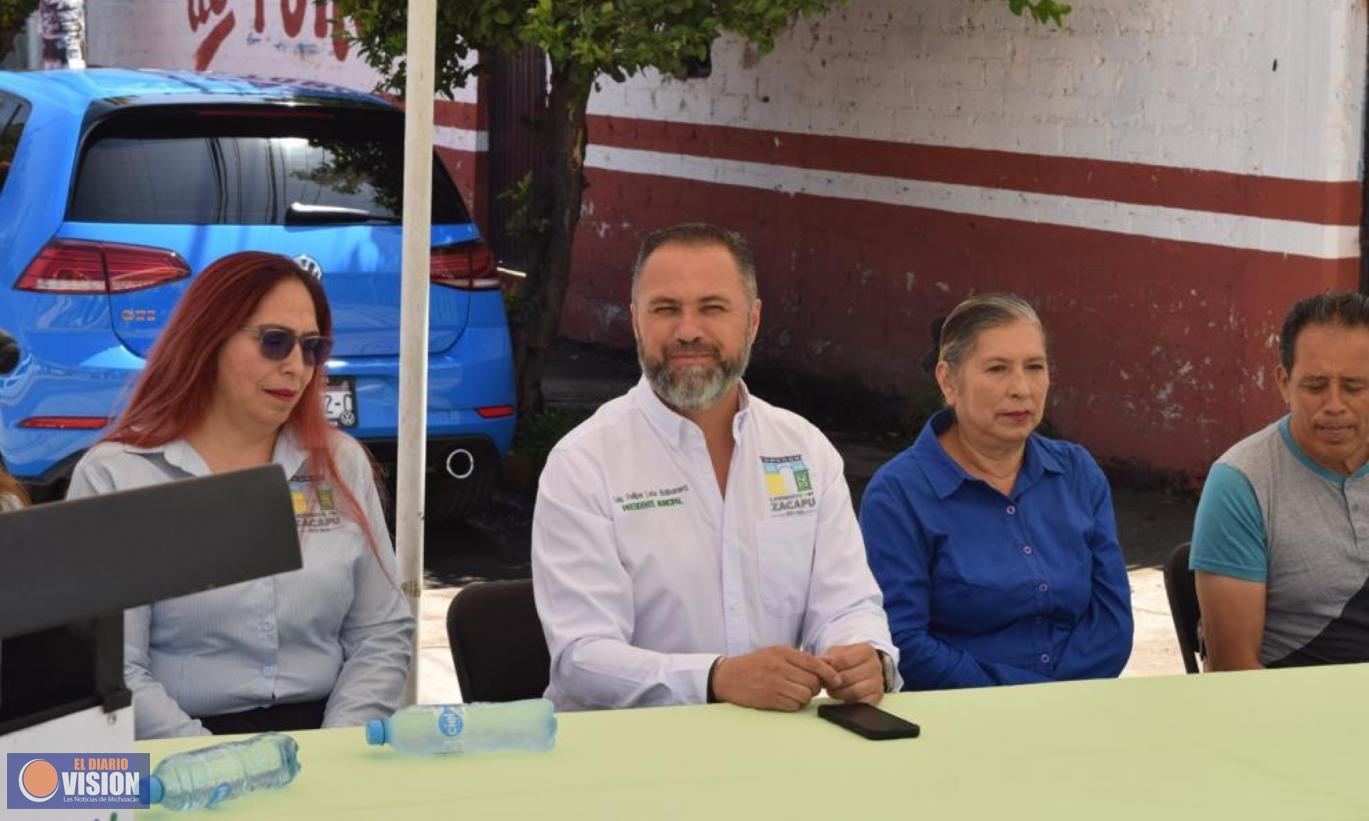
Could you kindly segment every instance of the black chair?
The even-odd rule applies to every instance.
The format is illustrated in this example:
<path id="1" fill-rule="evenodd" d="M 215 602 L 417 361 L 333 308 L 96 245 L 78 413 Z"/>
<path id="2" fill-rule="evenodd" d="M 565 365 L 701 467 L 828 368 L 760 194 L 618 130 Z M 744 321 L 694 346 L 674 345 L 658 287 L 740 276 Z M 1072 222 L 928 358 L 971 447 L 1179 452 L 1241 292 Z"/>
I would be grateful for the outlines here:
<path id="1" fill-rule="evenodd" d="M 1177 638 L 1187 673 L 1200 673 L 1201 661 L 1205 656 L 1200 631 L 1201 617 L 1193 572 L 1189 568 L 1190 542 L 1182 542 L 1174 548 L 1164 566 L 1164 581 Z"/>
<path id="2" fill-rule="evenodd" d="M 447 634 L 463 699 L 468 702 L 502 702 L 541 697 L 549 682 L 550 659 L 540 621 L 535 606 L 531 579 L 474 583 L 465 587 L 453 598 L 447 613 Z"/>

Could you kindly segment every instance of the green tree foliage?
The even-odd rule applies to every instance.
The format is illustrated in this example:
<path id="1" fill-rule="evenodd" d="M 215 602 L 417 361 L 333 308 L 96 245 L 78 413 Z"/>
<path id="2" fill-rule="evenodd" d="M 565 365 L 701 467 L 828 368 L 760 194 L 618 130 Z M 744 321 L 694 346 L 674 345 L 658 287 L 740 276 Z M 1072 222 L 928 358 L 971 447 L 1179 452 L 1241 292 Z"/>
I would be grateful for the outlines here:
<path id="1" fill-rule="evenodd" d="M 762 53 L 772 50 L 775 35 L 790 25 L 796 15 L 816 13 L 844 0 L 526 0 L 440 0 L 438 7 L 437 89 L 442 92 L 464 85 L 474 67 L 465 64 L 472 53 L 510 52 L 526 44 L 543 50 L 569 83 L 589 87 L 600 75 L 619 81 L 650 67 L 678 75 L 688 61 L 704 59 L 712 42 L 724 30 L 739 34 L 756 44 Z M 337 4 L 338 12 L 353 19 L 362 33 L 356 40 L 363 57 L 385 77 L 387 90 L 402 94 L 404 83 L 406 4 L 389 0 L 345 0 Z"/>
<path id="2" fill-rule="evenodd" d="M 39 4 L 39 0 L 0 0 L 0 60 L 7 56 L 28 19 L 36 10 Z"/>
<path id="3" fill-rule="evenodd" d="M 518 203 L 519 224 L 525 228 L 532 260 L 525 285 L 511 312 L 520 408 L 525 415 L 541 410 L 541 378 L 558 326 L 568 282 L 572 248 L 584 187 L 584 155 L 588 137 L 585 114 L 590 94 L 601 77 L 620 81 L 649 68 L 682 78 L 690 65 L 706 60 L 713 41 L 724 31 L 744 37 L 762 56 L 773 49 L 775 37 L 801 16 L 818 14 L 846 0 L 438 0 L 436 82 L 438 93 L 449 93 L 485 67 L 484 62 L 497 53 L 511 54 L 529 45 L 543 51 L 550 60 L 550 85 L 544 119 L 535 126 L 542 164 L 511 195 Z M 337 13 L 354 20 L 359 33 L 352 36 L 363 58 L 383 76 L 382 88 L 401 95 L 405 87 L 406 3 L 401 0 L 336 0 Z M 1070 7 L 1051 0 L 1005 0 L 1012 12 L 1059 25 Z"/>
<path id="4" fill-rule="evenodd" d="M 1053 23 L 1058 27 L 1063 25 L 1063 17 L 1071 11 L 1071 6 L 1067 4 L 1054 2 L 1054 0 L 1040 0 L 1036 3 L 1029 0 L 1007 0 L 1012 13 L 1021 16 L 1026 11 L 1039 23 Z"/>

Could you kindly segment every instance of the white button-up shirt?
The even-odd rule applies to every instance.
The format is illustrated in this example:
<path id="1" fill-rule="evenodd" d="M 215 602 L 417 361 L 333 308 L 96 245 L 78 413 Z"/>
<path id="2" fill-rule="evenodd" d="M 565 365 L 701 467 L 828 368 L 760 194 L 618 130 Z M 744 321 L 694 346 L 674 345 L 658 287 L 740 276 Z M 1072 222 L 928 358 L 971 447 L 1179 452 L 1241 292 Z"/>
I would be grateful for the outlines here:
<path id="1" fill-rule="evenodd" d="M 536 601 L 551 655 L 549 697 L 560 710 L 704 703 L 708 668 L 719 655 L 740 655 L 773 645 L 788 645 L 819 654 L 834 646 L 866 642 L 896 658 L 879 589 L 870 572 L 838 452 L 818 430 L 802 418 L 742 392 L 742 408 L 733 419 L 734 448 L 725 496 L 721 493 L 701 429 L 662 403 L 644 378 L 631 392 L 606 404 L 556 445 L 541 476 L 533 523 L 532 562 Z"/>

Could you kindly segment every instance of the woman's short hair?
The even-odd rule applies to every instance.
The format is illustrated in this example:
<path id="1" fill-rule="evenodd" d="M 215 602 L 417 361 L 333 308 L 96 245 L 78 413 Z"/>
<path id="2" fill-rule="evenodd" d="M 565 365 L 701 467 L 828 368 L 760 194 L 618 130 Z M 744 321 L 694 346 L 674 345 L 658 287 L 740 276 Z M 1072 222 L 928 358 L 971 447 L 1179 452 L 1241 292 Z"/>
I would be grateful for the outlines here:
<path id="1" fill-rule="evenodd" d="M 940 327 L 938 359 L 947 363 L 952 371 L 958 370 L 983 331 L 1023 320 L 1029 321 L 1041 328 L 1044 337 L 1044 327 L 1034 308 L 1024 299 L 1016 294 L 999 292 L 977 295 L 964 300 L 955 307 Z"/>

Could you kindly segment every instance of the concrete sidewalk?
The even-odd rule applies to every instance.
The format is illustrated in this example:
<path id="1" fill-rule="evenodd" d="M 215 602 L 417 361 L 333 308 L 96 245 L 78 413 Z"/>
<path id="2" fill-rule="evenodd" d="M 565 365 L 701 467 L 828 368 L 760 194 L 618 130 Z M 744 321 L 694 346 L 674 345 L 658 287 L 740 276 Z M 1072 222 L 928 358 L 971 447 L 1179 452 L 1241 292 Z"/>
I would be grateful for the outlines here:
<path id="1" fill-rule="evenodd" d="M 1114 487 L 1113 496 L 1120 540 L 1128 564 L 1135 629 L 1134 649 L 1123 676 L 1182 674 L 1184 670 L 1176 642 L 1162 576 L 1162 562 L 1176 544 L 1189 538 L 1195 505 L 1191 500 L 1178 499 L 1163 491 Z M 597 405 L 628 390 L 640 375 L 633 355 L 587 348 L 568 343 L 557 348 L 544 384 L 549 403 Z M 424 702 L 452 702 L 460 699 L 445 631 L 446 608 L 458 588 L 450 584 L 433 583 L 424 591 L 420 629 L 421 668 L 418 699 Z M 856 504 L 874 472 L 909 443 L 839 431 L 827 432 L 843 457 Z"/>

